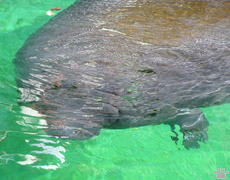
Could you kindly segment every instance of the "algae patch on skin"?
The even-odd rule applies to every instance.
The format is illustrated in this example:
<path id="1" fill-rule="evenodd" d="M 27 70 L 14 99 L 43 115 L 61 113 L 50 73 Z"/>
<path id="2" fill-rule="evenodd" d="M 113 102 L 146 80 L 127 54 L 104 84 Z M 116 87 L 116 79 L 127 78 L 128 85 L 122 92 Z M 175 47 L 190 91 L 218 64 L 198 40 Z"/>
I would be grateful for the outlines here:
<path id="1" fill-rule="evenodd" d="M 140 69 L 142 70 L 138 70 L 138 72 L 145 73 L 151 73 L 156 74 L 156 72 L 152 69 Z"/>

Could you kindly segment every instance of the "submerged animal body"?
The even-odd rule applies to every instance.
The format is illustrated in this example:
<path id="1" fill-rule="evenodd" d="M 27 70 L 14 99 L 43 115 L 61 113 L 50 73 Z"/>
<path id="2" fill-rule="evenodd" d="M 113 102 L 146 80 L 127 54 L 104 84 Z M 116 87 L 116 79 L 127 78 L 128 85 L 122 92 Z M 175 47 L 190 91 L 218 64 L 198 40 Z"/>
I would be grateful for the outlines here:
<path id="1" fill-rule="evenodd" d="M 191 1 L 190 4 L 179 4 L 171 0 L 163 3 L 156 1 L 144 1 L 110 0 L 106 1 L 92 0 L 84 0 L 73 5 L 53 18 L 28 39 L 16 55 L 14 62 L 17 75 L 16 79 L 19 91 L 19 104 L 30 107 L 40 112 L 48 123 L 47 133 L 56 136 L 74 139 L 86 139 L 99 134 L 101 128 L 127 128 L 148 125 L 167 124 L 171 126 L 173 130 L 175 124 L 179 125 L 184 136 L 184 147 L 199 147 L 198 141 L 206 141 L 208 122 L 199 108 L 226 103 L 230 101 L 230 22 L 228 12 L 230 8 L 229 3 L 221 2 L 213 7 L 212 2 Z M 201 8 L 210 9 L 200 14 L 193 13 L 192 8 L 197 8 L 197 2 Z"/>

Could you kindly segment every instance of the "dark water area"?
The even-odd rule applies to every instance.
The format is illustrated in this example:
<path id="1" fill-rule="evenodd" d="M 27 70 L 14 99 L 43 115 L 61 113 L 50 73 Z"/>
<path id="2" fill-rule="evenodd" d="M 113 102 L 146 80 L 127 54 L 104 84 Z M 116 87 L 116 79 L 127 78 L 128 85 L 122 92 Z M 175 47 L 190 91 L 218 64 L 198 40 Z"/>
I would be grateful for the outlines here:
<path id="1" fill-rule="evenodd" d="M 70 16 L 64 16 L 65 12 L 50 17 L 46 15 L 47 11 L 54 7 L 60 7 L 64 9 L 74 1 L 21 1 L 1 0 L 0 5 L 0 173 L 0 180 L 41 179 L 156 179 L 216 179 L 215 169 L 222 168 L 230 171 L 230 141 L 230 117 L 229 93 L 230 39 L 230 1 L 178 1 L 174 0 L 160 1 L 137 0 L 133 1 L 84 1 L 68 9 Z M 45 85 L 52 85 L 51 79 L 60 79 L 60 74 L 56 75 L 55 68 L 66 67 L 61 73 L 69 79 L 73 74 L 91 89 L 100 86 L 106 80 L 118 77 L 116 82 L 125 82 L 112 85 L 116 89 L 121 90 L 120 85 L 124 85 L 124 91 L 118 91 L 125 100 L 139 108 L 140 116 L 139 120 L 150 105 L 156 109 L 168 103 L 167 111 L 171 105 L 188 113 L 187 109 L 201 108 L 209 124 L 207 131 L 208 139 L 206 143 L 198 142 L 201 148 L 195 149 L 186 149 L 183 144 L 183 135 L 178 124 L 175 128 L 179 139 L 176 145 L 170 136 L 175 136 L 168 125 L 161 124 L 153 126 L 138 126 L 126 129 L 102 129 L 99 135 L 84 141 L 57 138 L 47 135 L 44 129 L 50 128 L 46 117 L 41 117 L 41 113 L 52 113 L 39 108 L 23 107 L 18 105 L 18 86 L 16 79 L 20 78 L 13 62 L 16 52 L 24 45 L 23 49 L 19 52 L 27 51 L 28 55 L 21 55 L 26 58 L 33 57 L 42 57 L 38 54 L 33 54 L 36 48 L 44 48 L 42 56 L 48 59 L 55 59 L 59 63 L 49 64 L 53 68 L 46 66 L 53 74 L 42 73 L 34 78 L 30 78 L 37 74 L 32 72 L 29 67 L 21 69 L 29 78 L 28 89 L 24 87 L 24 102 L 28 102 L 35 97 L 39 99 L 40 87 L 40 82 L 49 82 Z M 156 85 L 159 80 L 167 85 L 161 91 L 160 97 L 162 101 L 157 104 L 149 100 L 155 96 L 152 85 Z M 62 104 L 72 104 L 73 100 L 63 99 L 60 94 L 47 100 Z M 50 24 L 41 29 L 27 41 L 25 40 L 53 17 Z M 83 49 L 73 49 L 69 48 L 78 44 L 80 39 L 85 45 Z M 71 60 L 77 53 L 81 58 L 75 66 Z M 56 120 L 68 116 L 64 113 L 55 116 Z M 102 75 L 99 79 L 95 67 L 100 69 Z M 42 61 L 37 64 L 31 63 L 32 69 L 36 69 Z M 41 40 L 34 44 L 27 43 L 37 38 Z M 83 68 L 75 74 L 70 72 L 79 67 Z M 62 65 L 61 61 L 67 57 L 69 51 L 68 61 Z M 150 58 L 154 60 L 157 66 L 151 66 Z M 159 118 L 163 118 L 170 113 L 166 112 Z M 90 72 L 84 76 L 79 76 L 87 71 Z M 73 36 L 64 37 L 69 33 Z M 176 106 L 177 101 L 182 104 Z M 78 42 L 73 37 L 78 37 Z M 55 86 L 60 86 L 58 81 Z"/>

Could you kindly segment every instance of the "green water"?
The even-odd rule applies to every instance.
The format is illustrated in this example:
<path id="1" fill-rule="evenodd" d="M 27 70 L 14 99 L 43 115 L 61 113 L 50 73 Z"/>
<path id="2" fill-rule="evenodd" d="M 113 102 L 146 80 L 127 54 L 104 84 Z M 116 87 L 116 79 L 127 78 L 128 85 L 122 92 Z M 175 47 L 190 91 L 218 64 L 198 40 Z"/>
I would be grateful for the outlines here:
<path id="1" fill-rule="evenodd" d="M 214 172 L 217 168 L 225 168 L 230 171 L 230 104 L 202 109 L 210 123 L 208 132 L 209 138 L 206 144 L 201 144 L 201 148 L 187 150 L 182 145 L 182 133 L 179 134 L 180 138 L 178 145 L 171 141 L 170 135 L 174 135 L 170 132 L 170 127 L 165 125 L 151 126 L 122 130 L 102 130 L 99 136 L 86 141 L 76 141 L 56 139 L 45 136 L 42 130 L 37 125 L 38 119 L 34 117 L 23 117 L 20 111 L 20 107 L 17 104 L 17 89 L 15 81 L 14 65 L 12 64 L 12 60 L 17 51 L 23 44 L 27 37 L 43 24 L 48 21 L 50 17 L 46 15 L 46 11 L 54 7 L 60 7 L 63 9 L 75 2 L 72 0 L 33 0 L 32 2 L 23 0 L 19 1 L 15 0 L 2 0 L 0 3 L 0 180 L 66 180 L 143 180 L 164 180 L 169 179 L 174 180 L 205 180 L 216 179 Z M 228 174 L 226 179 L 230 179 Z M 176 131 L 179 132 L 179 126 Z"/>

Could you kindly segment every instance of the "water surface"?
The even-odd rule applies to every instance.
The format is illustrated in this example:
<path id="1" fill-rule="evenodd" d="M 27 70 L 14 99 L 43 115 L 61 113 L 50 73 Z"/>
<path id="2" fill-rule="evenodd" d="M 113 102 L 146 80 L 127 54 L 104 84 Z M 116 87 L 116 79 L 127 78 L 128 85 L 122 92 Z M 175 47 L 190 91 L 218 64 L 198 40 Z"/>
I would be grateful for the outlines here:
<path id="1" fill-rule="evenodd" d="M 176 146 L 170 137 L 170 127 L 164 125 L 150 126 L 121 130 L 102 130 L 99 136 L 86 141 L 75 141 L 48 137 L 41 129 L 41 120 L 37 117 L 25 115 L 17 104 L 17 89 L 15 79 L 14 67 L 12 61 L 16 52 L 23 44 L 27 37 L 43 24 L 49 20 L 46 11 L 54 7 L 67 8 L 73 1 L 47 0 L 24 1 L 1 0 L 0 5 L 0 125 L 0 180 L 43 179 L 61 179 L 65 180 L 90 179 L 107 179 L 111 180 L 134 179 L 158 180 L 170 179 L 216 179 L 214 172 L 217 168 L 225 168 L 230 171 L 230 129 L 230 104 L 202 109 L 210 123 L 208 132 L 209 138 L 206 144 L 201 144 L 201 148 L 187 150 L 182 145 L 182 134 L 179 133 L 180 140 Z M 164 1 L 130 1 L 130 6 L 122 8 L 123 16 L 117 16 L 116 12 L 111 14 L 112 21 L 101 26 L 108 33 L 118 32 L 140 43 L 171 45 L 186 43 L 208 32 L 206 28 L 218 24 L 222 25 L 229 18 L 230 4 L 226 0 L 214 3 L 209 1 L 179 1 L 171 0 L 169 4 Z M 179 126 L 176 131 L 179 132 Z"/>

